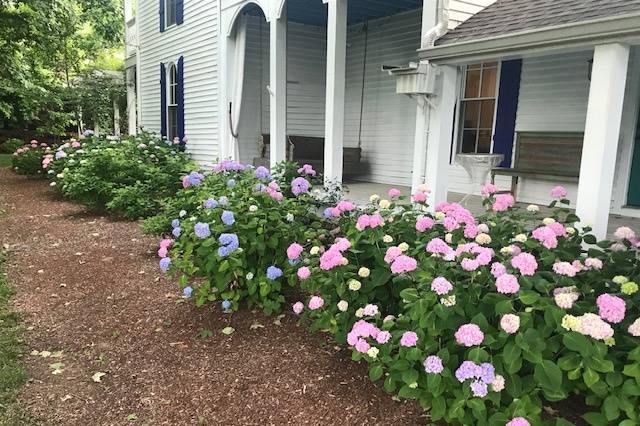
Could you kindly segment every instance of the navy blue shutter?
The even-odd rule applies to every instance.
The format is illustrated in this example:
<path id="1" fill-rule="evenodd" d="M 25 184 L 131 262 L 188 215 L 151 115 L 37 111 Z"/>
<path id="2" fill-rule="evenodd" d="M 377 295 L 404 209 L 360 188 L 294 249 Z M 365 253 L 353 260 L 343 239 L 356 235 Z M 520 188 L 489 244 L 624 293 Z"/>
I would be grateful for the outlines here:
<path id="1" fill-rule="evenodd" d="M 160 32 L 164 32 L 165 30 L 165 0 L 159 0 L 159 26 Z"/>
<path id="2" fill-rule="evenodd" d="M 166 68 L 164 63 L 160 63 L 160 84 L 161 112 L 161 129 L 160 131 L 162 136 L 167 136 L 167 101 L 166 72 Z"/>
<path id="3" fill-rule="evenodd" d="M 184 19 L 184 0 L 177 0 L 176 3 L 176 24 L 179 25 L 183 23 Z"/>
<path id="4" fill-rule="evenodd" d="M 177 115 L 177 132 L 180 139 L 181 146 L 185 147 L 183 139 L 185 135 L 185 125 L 184 102 L 184 59 L 181 55 L 177 63 L 177 82 L 176 93 Z"/>
<path id="5" fill-rule="evenodd" d="M 504 160 L 500 166 L 503 167 L 511 167 L 513 145 L 514 141 L 517 107 L 519 94 L 522 62 L 521 58 L 516 60 L 503 61 L 501 65 L 499 89 L 494 136 L 493 153 L 504 154 Z"/>

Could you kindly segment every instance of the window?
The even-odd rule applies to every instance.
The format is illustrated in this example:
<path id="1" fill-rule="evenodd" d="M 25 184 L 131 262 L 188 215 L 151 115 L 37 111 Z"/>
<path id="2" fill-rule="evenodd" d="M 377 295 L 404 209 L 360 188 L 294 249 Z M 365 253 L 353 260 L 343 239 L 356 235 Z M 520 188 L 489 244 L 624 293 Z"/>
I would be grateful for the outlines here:
<path id="1" fill-rule="evenodd" d="M 176 19 L 176 4 L 177 0 L 165 0 L 166 25 L 167 28 L 171 26 L 176 24 L 177 20 Z"/>
<path id="2" fill-rule="evenodd" d="M 175 65 L 171 64 L 169 68 L 169 77 L 167 110 L 168 122 L 168 135 L 167 133 L 168 140 L 172 141 L 176 137 L 178 137 L 178 125 L 177 114 L 178 110 L 177 99 L 177 70 Z"/>
<path id="3" fill-rule="evenodd" d="M 493 129 L 496 100 L 497 68 L 497 62 L 468 65 L 465 71 L 464 92 L 461 100 L 460 137 L 460 152 L 465 153 L 489 153 L 491 149 L 491 142 Z"/>

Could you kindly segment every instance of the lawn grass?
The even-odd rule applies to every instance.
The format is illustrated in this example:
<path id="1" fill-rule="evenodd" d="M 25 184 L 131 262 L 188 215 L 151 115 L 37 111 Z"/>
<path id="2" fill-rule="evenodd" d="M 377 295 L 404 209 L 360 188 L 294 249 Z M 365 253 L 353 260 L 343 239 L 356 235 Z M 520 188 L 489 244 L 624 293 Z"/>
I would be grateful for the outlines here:
<path id="1" fill-rule="evenodd" d="M 0 251 L 0 425 L 7 426 L 22 426 L 41 425 L 42 423 L 32 418 L 17 404 L 17 396 L 20 389 L 25 383 L 27 378 L 26 373 L 19 360 L 23 350 L 22 331 L 19 314 L 13 309 L 11 302 L 14 292 L 7 282 L 4 267 L 6 256 L 4 252 Z"/>
<path id="2" fill-rule="evenodd" d="M 0 154 L 0 167 L 11 167 L 12 163 L 12 154 Z"/>

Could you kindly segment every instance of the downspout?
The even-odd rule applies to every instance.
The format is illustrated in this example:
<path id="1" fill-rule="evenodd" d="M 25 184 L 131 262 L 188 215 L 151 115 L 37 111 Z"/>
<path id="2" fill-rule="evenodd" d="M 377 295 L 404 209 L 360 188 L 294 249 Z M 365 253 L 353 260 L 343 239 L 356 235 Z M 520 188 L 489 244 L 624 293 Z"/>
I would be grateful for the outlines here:
<path id="1" fill-rule="evenodd" d="M 414 184 L 412 190 L 414 192 L 418 190 L 418 185 L 425 182 L 426 176 L 426 165 L 429 134 L 430 134 L 430 127 L 431 111 L 434 106 L 427 94 L 418 99 L 418 108 L 423 110 L 423 114 L 417 113 L 424 121 L 424 134 L 420 135 L 416 139 L 417 145 L 414 152 L 419 154 L 416 159 L 417 170 L 413 171 L 418 175 L 417 179 L 413 179 Z M 433 47 L 437 39 L 442 36 L 447 32 L 449 23 L 449 0 L 437 0 L 437 3 L 436 24 L 424 33 L 421 38 L 421 48 Z M 426 62 L 427 72 L 436 72 L 436 68 Z M 425 5 L 429 0 L 424 0 Z"/>

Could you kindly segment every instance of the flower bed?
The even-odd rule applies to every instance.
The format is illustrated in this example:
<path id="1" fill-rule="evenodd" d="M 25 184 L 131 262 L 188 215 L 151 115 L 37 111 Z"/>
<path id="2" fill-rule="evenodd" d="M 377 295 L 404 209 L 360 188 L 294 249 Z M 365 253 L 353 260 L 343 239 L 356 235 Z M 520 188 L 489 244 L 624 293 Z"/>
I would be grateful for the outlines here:
<path id="1" fill-rule="evenodd" d="M 298 272 L 302 287 L 310 294 L 306 302 L 298 302 L 292 307 L 316 329 L 330 332 L 338 342 L 352 346 L 354 359 L 367 361 L 371 380 L 384 379 L 384 388 L 402 398 L 417 399 L 435 421 L 442 419 L 451 424 L 539 424 L 544 401 L 560 401 L 577 394 L 594 410 L 583 417 L 591 424 L 636 424 L 640 419 L 640 327 L 638 286 L 632 281 L 640 278 L 637 238 L 629 228 L 617 231 L 618 242 L 595 243 L 593 236 L 570 227 L 578 219 L 566 209 L 565 190 L 555 187 L 554 213 L 543 219 L 534 205 L 523 212 L 516 211 L 511 195 L 491 195 L 497 189 L 489 185 L 485 190 L 488 213 L 477 219 L 457 203 L 439 205 L 434 216 L 420 213 L 420 209 L 398 203 L 398 191 L 390 191 L 390 201 L 374 198 L 364 212 L 337 207 L 327 211 L 343 232 L 331 246 L 309 248 L 297 259 L 305 264 Z M 427 189 L 412 196 L 419 205 L 427 199 Z M 561 418 L 556 424 L 571 424 Z"/>
<path id="2" fill-rule="evenodd" d="M 55 152 L 48 152 L 42 160 L 42 166 L 52 178 L 51 185 L 56 187 L 65 197 L 84 204 L 92 210 L 105 211 L 132 219 L 149 216 L 156 213 L 160 208 L 164 199 L 174 195 L 180 187 L 179 177 L 186 172 L 194 170 L 196 166 L 178 143 L 164 140 L 149 134 L 143 133 L 135 137 L 116 139 L 94 136 L 79 141 L 73 140 L 60 146 Z"/>
<path id="3" fill-rule="evenodd" d="M 18 173 L 30 176 L 44 176 L 45 174 L 42 168 L 42 162 L 46 155 L 52 152 L 52 148 L 47 143 L 40 143 L 33 139 L 29 144 L 25 144 L 17 148 L 13 154 L 12 159 L 12 168 Z"/>
<path id="4" fill-rule="evenodd" d="M 162 241 L 159 249 L 160 267 L 180 276 L 183 294 L 194 299 L 197 305 L 218 301 L 226 311 L 236 310 L 242 300 L 261 306 L 267 314 L 280 311 L 284 302 L 283 285 L 287 281 L 282 272 L 288 262 L 284 251 L 292 240 L 308 241 L 316 238 L 321 225 L 315 213 L 315 209 L 308 194 L 313 170 L 301 168 L 300 174 L 289 181 L 279 182 L 273 179 L 269 171 L 263 167 L 255 169 L 230 161 L 224 161 L 216 166 L 211 174 L 205 176 L 197 172 L 182 177 L 184 188 L 174 200 L 167 205 L 167 211 L 147 222 L 147 229 L 163 228 L 170 225 L 171 237 Z M 290 174 L 286 173 L 280 177 L 289 180 Z M 292 277 L 289 282 L 294 285 L 297 281 Z"/>

